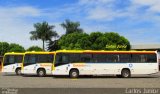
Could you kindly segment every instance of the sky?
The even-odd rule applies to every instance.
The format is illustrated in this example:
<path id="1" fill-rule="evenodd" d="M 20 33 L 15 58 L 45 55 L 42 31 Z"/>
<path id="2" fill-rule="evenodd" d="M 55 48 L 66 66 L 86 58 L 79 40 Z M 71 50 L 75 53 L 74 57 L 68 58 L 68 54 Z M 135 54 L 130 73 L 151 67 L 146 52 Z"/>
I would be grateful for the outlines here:
<path id="1" fill-rule="evenodd" d="M 55 25 L 54 31 L 55 29 L 59 35 L 65 34 L 65 30 L 59 25 L 66 20 L 64 19 L 69 19 L 72 21 L 76 21 L 80 22 L 81 26 L 85 32 L 89 34 L 89 33 L 97 31 L 104 32 L 116 32 L 125 37 L 130 41 L 131 45 L 148 44 L 160 44 L 160 0 L 0 0 L 0 41 L 3 41 L 11 43 L 16 43 L 21 45 L 25 47 L 26 49 L 31 46 L 35 45 L 42 46 L 42 41 L 31 41 L 29 32 L 35 30 L 33 26 L 34 23 L 46 21 L 51 25 Z"/>

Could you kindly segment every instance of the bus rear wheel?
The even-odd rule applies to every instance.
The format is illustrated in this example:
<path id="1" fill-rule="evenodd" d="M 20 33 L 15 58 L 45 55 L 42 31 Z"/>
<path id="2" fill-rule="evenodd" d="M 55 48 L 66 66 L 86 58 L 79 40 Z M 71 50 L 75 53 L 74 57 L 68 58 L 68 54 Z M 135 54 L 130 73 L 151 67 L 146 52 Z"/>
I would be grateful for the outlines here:
<path id="1" fill-rule="evenodd" d="M 78 78 L 79 74 L 79 71 L 75 69 L 74 69 L 70 71 L 69 76 L 72 78 Z"/>
<path id="2" fill-rule="evenodd" d="M 131 74 L 129 69 L 123 69 L 121 73 L 121 75 L 123 78 L 127 78 L 131 77 Z"/>
<path id="3" fill-rule="evenodd" d="M 16 70 L 16 75 L 21 75 L 21 70 L 22 69 L 18 68 Z"/>
<path id="4" fill-rule="evenodd" d="M 37 74 L 39 77 L 44 77 L 46 74 L 45 70 L 43 69 L 38 69 Z"/>
<path id="5" fill-rule="evenodd" d="M 123 77 L 120 75 L 116 75 L 116 77 L 121 78 Z"/>

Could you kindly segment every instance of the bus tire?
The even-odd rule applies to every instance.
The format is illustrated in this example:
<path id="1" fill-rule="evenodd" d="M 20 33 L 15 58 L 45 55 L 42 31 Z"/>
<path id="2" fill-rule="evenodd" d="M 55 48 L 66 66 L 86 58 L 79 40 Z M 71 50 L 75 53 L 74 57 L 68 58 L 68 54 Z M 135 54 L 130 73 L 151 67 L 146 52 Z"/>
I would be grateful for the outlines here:
<path id="1" fill-rule="evenodd" d="M 16 75 L 21 75 L 21 68 L 17 68 L 15 72 L 16 72 Z"/>
<path id="2" fill-rule="evenodd" d="M 131 73 L 129 69 L 123 69 L 121 73 L 121 75 L 123 78 L 127 78 L 131 77 Z"/>
<path id="3" fill-rule="evenodd" d="M 79 74 L 79 71 L 77 69 L 74 69 L 70 70 L 69 74 L 70 78 L 78 78 Z"/>
<path id="4" fill-rule="evenodd" d="M 123 77 L 120 75 L 116 75 L 116 77 L 121 78 Z"/>
<path id="5" fill-rule="evenodd" d="M 46 73 L 45 69 L 38 69 L 37 71 L 37 75 L 40 77 L 44 77 L 46 74 Z"/>

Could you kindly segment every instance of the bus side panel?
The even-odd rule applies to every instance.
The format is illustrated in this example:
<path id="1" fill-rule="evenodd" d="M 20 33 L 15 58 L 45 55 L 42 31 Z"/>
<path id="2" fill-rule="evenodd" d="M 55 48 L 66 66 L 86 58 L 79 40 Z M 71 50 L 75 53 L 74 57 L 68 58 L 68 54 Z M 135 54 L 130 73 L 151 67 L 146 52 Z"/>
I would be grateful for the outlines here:
<path id="1" fill-rule="evenodd" d="M 85 67 L 81 67 L 80 70 L 80 74 L 85 75 L 89 75 L 87 74 L 92 75 L 100 75 L 115 74 L 121 74 L 121 69 L 125 67 L 126 67 L 127 64 L 120 64 L 106 63 L 95 63 L 97 64 L 93 63 L 86 63 Z"/>
<path id="2" fill-rule="evenodd" d="M 69 71 L 72 69 L 78 69 L 79 71 L 79 75 L 99 75 L 114 74 L 121 74 L 121 70 L 122 68 L 126 68 L 127 64 L 116 64 L 108 63 L 110 64 L 100 63 L 99 64 L 97 63 L 98 64 L 92 63 L 74 63 L 72 64 L 68 64 L 55 67 L 55 70 L 52 71 L 53 75 L 69 75 Z"/>
<path id="3" fill-rule="evenodd" d="M 39 66 L 35 69 L 42 68 L 44 68 L 46 72 L 46 75 L 51 75 L 52 74 L 51 70 L 52 72 L 52 63 L 38 63 L 40 64 L 36 64 Z"/>
<path id="4" fill-rule="evenodd" d="M 158 69 L 157 65 L 158 67 L 157 63 L 132 63 L 131 68 L 131 74 L 151 74 L 159 72 L 158 71 Z"/>
<path id="5" fill-rule="evenodd" d="M 11 73 L 15 72 L 16 68 L 17 68 L 17 64 L 11 64 L 9 65 L 3 66 L 2 72 L 6 72 Z"/>
<path id="6" fill-rule="evenodd" d="M 52 74 L 55 75 L 69 75 L 69 69 L 71 65 L 69 64 L 65 64 L 63 65 L 57 66 L 53 69 L 55 70 L 52 70 Z"/>
<path id="7" fill-rule="evenodd" d="M 158 71 L 157 63 L 101 63 L 97 64 L 93 63 L 86 63 L 78 64 L 80 63 L 76 63 L 72 64 L 69 64 L 63 65 L 56 67 L 54 71 L 53 70 L 53 74 L 58 75 L 69 75 L 69 70 L 73 68 L 75 68 L 79 70 L 81 76 L 82 75 L 95 75 L 116 74 L 121 74 L 122 69 L 127 68 L 131 71 L 131 74 L 150 74 L 157 73 Z"/>
<path id="8" fill-rule="evenodd" d="M 25 66 L 24 67 L 22 71 L 22 74 L 36 74 L 37 69 L 36 68 L 37 64 L 34 64 Z"/>
<path id="9" fill-rule="evenodd" d="M 51 75 L 52 73 L 51 74 L 52 64 L 51 63 L 45 64 L 47 63 L 42 64 L 44 63 L 39 64 L 37 63 L 38 64 L 27 65 L 29 66 L 24 66 L 23 71 L 22 69 L 22 74 L 37 74 L 37 70 L 40 68 L 41 68 L 45 69 L 46 73 L 46 75 Z"/>

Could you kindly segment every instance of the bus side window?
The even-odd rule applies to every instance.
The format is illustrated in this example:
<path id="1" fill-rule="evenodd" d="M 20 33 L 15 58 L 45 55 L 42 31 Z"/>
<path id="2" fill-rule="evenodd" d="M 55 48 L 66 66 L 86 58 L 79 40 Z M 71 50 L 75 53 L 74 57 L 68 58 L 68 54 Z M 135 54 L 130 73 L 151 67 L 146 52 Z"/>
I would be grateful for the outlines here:
<path id="1" fill-rule="evenodd" d="M 139 54 L 132 54 L 131 57 L 132 61 L 131 59 L 131 62 L 136 63 L 141 63 L 141 55 Z"/>
<path id="2" fill-rule="evenodd" d="M 53 62 L 53 55 L 48 54 L 44 54 L 42 55 L 38 55 L 37 59 L 37 63 L 49 63 Z"/>
<path id="3" fill-rule="evenodd" d="M 157 59 L 156 54 L 148 54 L 147 56 L 146 54 L 147 61 L 145 62 L 157 62 Z"/>
<path id="4" fill-rule="evenodd" d="M 145 63 L 143 62 L 147 62 L 147 57 L 144 55 L 140 55 L 141 59 L 142 60 L 139 62 Z"/>
<path id="5" fill-rule="evenodd" d="M 119 57 L 117 56 L 119 55 L 113 54 L 108 54 L 106 59 L 106 63 L 114 63 L 118 62 Z"/>
<path id="6" fill-rule="evenodd" d="M 69 57 L 66 55 L 62 55 L 62 63 L 69 63 Z"/>
<path id="7" fill-rule="evenodd" d="M 68 62 L 73 63 L 80 63 L 81 62 L 80 59 L 80 54 L 78 53 L 71 53 L 69 54 L 70 60 L 69 58 L 70 61 Z"/>
<path id="8" fill-rule="evenodd" d="M 81 54 L 81 61 L 84 62 L 88 62 L 88 63 L 93 61 L 92 58 L 92 54 Z"/>
<path id="9" fill-rule="evenodd" d="M 18 55 L 16 56 L 15 57 L 15 62 L 18 63 L 22 63 L 23 57 L 24 56 Z"/>
<path id="10" fill-rule="evenodd" d="M 34 64 L 36 63 L 36 55 L 28 55 L 28 58 L 27 63 Z"/>
<path id="11" fill-rule="evenodd" d="M 119 54 L 119 62 L 122 63 L 126 63 L 131 62 L 131 55 L 129 54 Z"/>
<path id="12" fill-rule="evenodd" d="M 66 54 L 58 54 L 57 57 L 56 63 L 69 63 L 69 56 Z"/>

